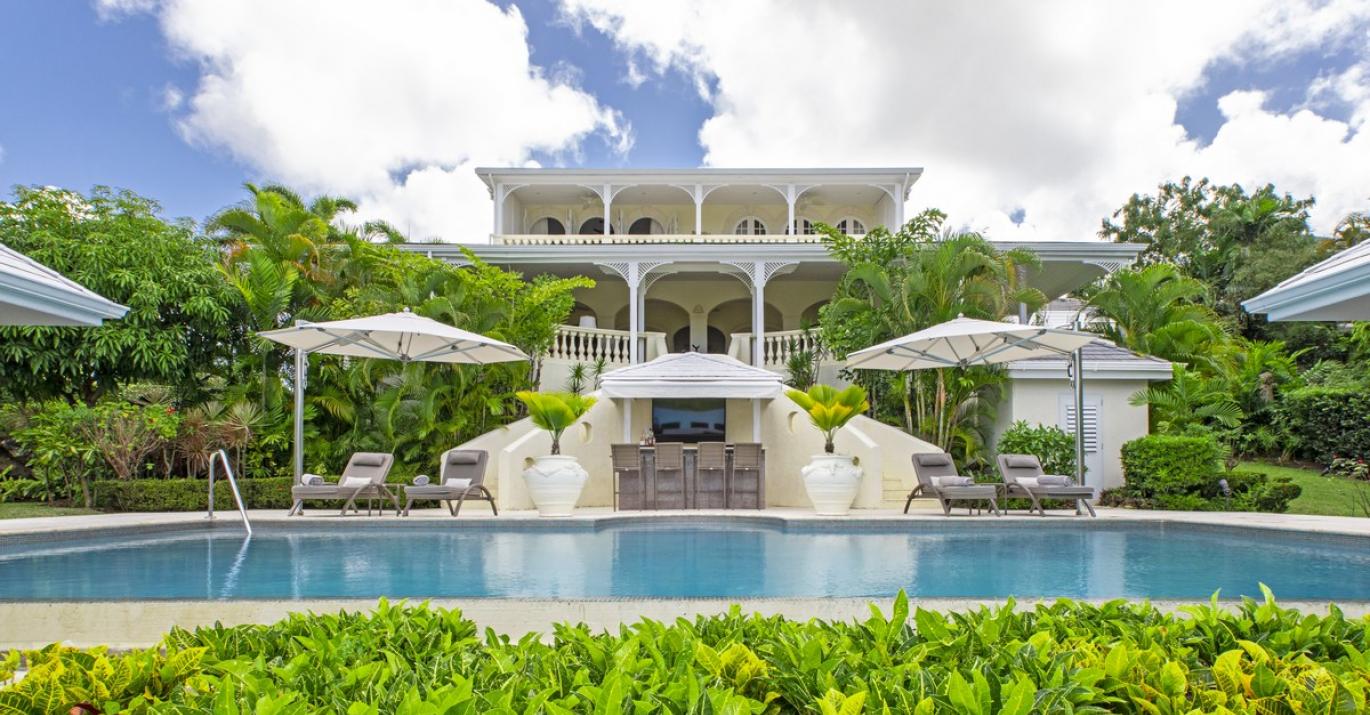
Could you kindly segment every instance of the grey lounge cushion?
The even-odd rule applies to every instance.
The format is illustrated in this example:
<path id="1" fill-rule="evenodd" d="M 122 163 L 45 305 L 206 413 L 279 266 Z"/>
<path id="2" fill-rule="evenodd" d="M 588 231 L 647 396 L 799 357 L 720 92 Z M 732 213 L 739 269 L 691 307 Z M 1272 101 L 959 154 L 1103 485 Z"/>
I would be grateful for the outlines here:
<path id="1" fill-rule="evenodd" d="M 451 478 L 444 481 L 444 486 L 451 488 L 464 490 L 470 486 L 471 482 L 470 478 Z"/>
<path id="2" fill-rule="evenodd" d="M 429 484 L 430 478 L 426 475 L 418 475 L 413 478 L 412 483 L 417 486 L 423 486 Z"/>
<path id="3" fill-rule="evenodd" d="M 1072 481 L 1069 477 L 1062 475 L 1042 475 L 1036 478 L 1039 486 L 1071 486 Z"/>
<path id="4" fill-rule="evenodd" d="M 914 455 L 920 465 L 929 467 L 942 466 L 952 466 L 952 461 L 950 456 L 944 453 L 921 453 Z"/>
<path id="5" fill-rule="evenodd" d="M 386 455 L 378 453 L 359 453 L 352 458 L 351 463 L 353 466 L 366 467 L 379 467 L 384 465 Z"/>
<path id="6" fill-rule="evenodd" d="M 940 487 L 970 486 L 974 484 L 974 479 L 969 477 L 957 476 L 943 476 L 939 477 L 933 477 L 932 480 L 935 486 Z"/>
<path id="7" fill-rule="evenodd" d="M 325 480 L 322 476 L 314 474 L 304 474 L 302 477 L 302 484 L 312 486 L 316 486 L 325 484 Z"/>
<path id="8" fill-rule="evenodd" d="M 480 455 L 472 451 L 457 451 L 449 454 L 448 459 L 448 464 L 459 465 L 474 464 L 478 463 Z"/>
<path id="9" fill-rule="evenodd" d="M 1029 469 L 1038 467 L 1039 463 L 1034 457 L 1022 455 L 1010 455 L 1004 460 L 1009 468 L 1018 468 Z"/>

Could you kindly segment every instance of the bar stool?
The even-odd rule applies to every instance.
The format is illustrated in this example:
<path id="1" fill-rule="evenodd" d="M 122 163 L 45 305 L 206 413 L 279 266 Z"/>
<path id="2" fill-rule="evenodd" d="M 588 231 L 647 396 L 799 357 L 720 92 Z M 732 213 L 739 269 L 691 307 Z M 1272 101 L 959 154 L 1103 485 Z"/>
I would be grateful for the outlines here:
<path id="1" fill-rule="evenodd" d="M 732 467 L 727 494 L 727 508 L 743 508 L 762 509 L 764 504 L 764 456 L 761 443 L 738 443 L 734 445 Z"/>
<path id="2" fill-rule="evenodd" d="M 721 442 L 700 442 L 697 449 L 696 474 L 694 484 L 694 504 L 696 508 L 726 508 L 727 486 L 727 461 L 726 444 Z"/>
<path id="3" fill-rule="evenodd" d="M 642 472 L 641 447 L 637 444 L 611 444 L 611 458 L 612 470 L 615 478 L 614 497 L 614 509 L 640 510 L 645 508 L 645 486 Z"/>
<path id="4" fill-rule="evenodd" d="M 658 443 L 655 447 L 655 500 L 652 508 L 663 509 L 684 509 L 686 505 L 686 495 L 684 473 L 684 459 L 682 443 Z"/>

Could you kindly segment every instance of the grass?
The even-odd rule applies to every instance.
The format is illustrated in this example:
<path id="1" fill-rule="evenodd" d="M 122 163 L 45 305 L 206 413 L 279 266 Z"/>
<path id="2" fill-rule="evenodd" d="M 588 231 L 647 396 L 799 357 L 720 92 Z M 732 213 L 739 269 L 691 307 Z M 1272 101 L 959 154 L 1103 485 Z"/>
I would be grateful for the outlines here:
<path id="1" fill-rule="evenodd" d="M 1357 503 L 1357 490 L 1370 491 L 1370 483 L 1339 477 L 1322 476 L 1319 470 L 1282 465 L 1266 462 L 1243 462 L 1239 468 L 1265 472 L 1271 477 L 1289 477 L 1303 489 L 1301 495 L 1291 503 L 1289 513 L 1313 515 L 1344 516 L 1366 516 Z"/>
<path id="2" fill-rule="evenodd" d="M 41 503 L 0 503 L 0 519 L 80 515 L 101 513 L 96 510 L 79 507 L 63 507 L 51 506 Z"/>

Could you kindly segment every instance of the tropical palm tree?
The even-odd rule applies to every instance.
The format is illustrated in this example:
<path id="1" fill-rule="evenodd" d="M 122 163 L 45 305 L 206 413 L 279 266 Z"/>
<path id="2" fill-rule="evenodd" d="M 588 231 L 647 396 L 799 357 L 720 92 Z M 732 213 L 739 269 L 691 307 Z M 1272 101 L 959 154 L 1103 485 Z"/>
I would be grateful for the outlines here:
<path id="1" fill-rule="evenodd" d="M 1104 283 L 1089 299 L 1085 306 L 1093 315 L 1086 327 L 1118 344 L 1139 352 L 1156 355 L 1169 360 L 1189 361 L 1206 352 L 1210 341 L 1222 339 L 1223 333 L 1215 313 L 1200 302 L 1208 290 L 1202 282 L 1185 276 L 1173 265 L 1161 263 L 1134 269 L 1127 269 L 1111 274 Z"/>
<path id="2" fill-rule="evenodd" d="M 1177 363 L 1173 368 L 1173 380 L 1163 385 L 1150 387 L 1133 395 L 1129 402 L 1135 406 L 1149 406 L 1153 425 L 1158 432 L 1168 434 L 1184 434 L 1196 428 L 1220 427 L 1231 428 L 1239 426 L 1245 414 L 1241 407 L 1218 381 L 1207 379 Z"/>

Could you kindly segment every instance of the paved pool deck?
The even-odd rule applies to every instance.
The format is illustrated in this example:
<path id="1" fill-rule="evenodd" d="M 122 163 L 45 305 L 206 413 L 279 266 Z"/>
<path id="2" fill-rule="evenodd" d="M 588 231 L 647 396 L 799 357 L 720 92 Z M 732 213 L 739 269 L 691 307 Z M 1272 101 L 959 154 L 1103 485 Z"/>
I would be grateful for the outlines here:
<path id="1" fill-rule="evenodd" d="M 605 509 L 580 509 L 574 517 L 543 519 L 534 512 L 506 512 L 494 518 L 478 504 L 454 520 L 443 509 L 416 510 L 410 517 L 338 515 L 336 511 L 309 510 L 303 517 L 286 517 L 283 510 L 250 510 L 251 523 L 260 530 L 297 529 L 324 524 L 373 529 L 421 525 L 427 528 L 473 528 L 492 523 L 537 525 L 584 524 L 704 517 L 801 525 L 822 524 L 955 523 L 988 530 L 1001 525 L 1039 524 L 1046 527 L 1068 524 L 1178 524 L 1283 531 L 1288 533 L 1370 537 L 1370 519 L 1257 513 L 1161 512 L 1100 508 L 1098 518 L 1076 517 L 1071 511 L 1051 512 L 1045 517 L 1017 514 L 1001 517 L 987 515 L 944 517 L 935 505 L 917 506 L 908 516 L 896 510 L 854 510 L 849 517 L 820 517 L 803 508 L 773 508 L 756 511 L 618 512 Z M 375 599 L 314 599 L 300 600 L 39 602 L 0 602 L 0 649 L 37 647 L 56 641 L 82 646 L 105 644 L 119 648 L 153 646 L 169 627 L 273 622 L 292 612 L 362 611 L 374 608 Z M 801 619 L 853 620 L 867 618 L 872 601 L 888 611 L 893 598 L 616 599 L 531 599 L 467 598 L 430 600 L 436 606 L 460 609 L 480 626 L 516 637 L 529 632 L 548 633 L 555 622 L 583 622 L 596 629 L 610 629 L 645 617 L 660 620 L 720 613 L 737 603 L 743 611 Z M 205 514 L 201 513 L 130 513 L 0 520 L 0 544 L 116 534 L 120 532 L 194 529 L 207 526 Z M 921 607 L 942 610 L 963 610 L 1002 604 L 1002 599 L 912 599 Z M 237 512 L 220 512 L 211 527 L 217 530 L 242 529 Z M 1348 616 L 1370 616 L 1370 596 L 1363 601 L 1337 603 Z M 1326 602 L 1281 602 L 1308 612 L 1326 612 Z M 1193 601 L 1153 601 L 1167 611 Z M 1027 609 L 1046 599 L 1025 598 L 1017 606 Z"/>

